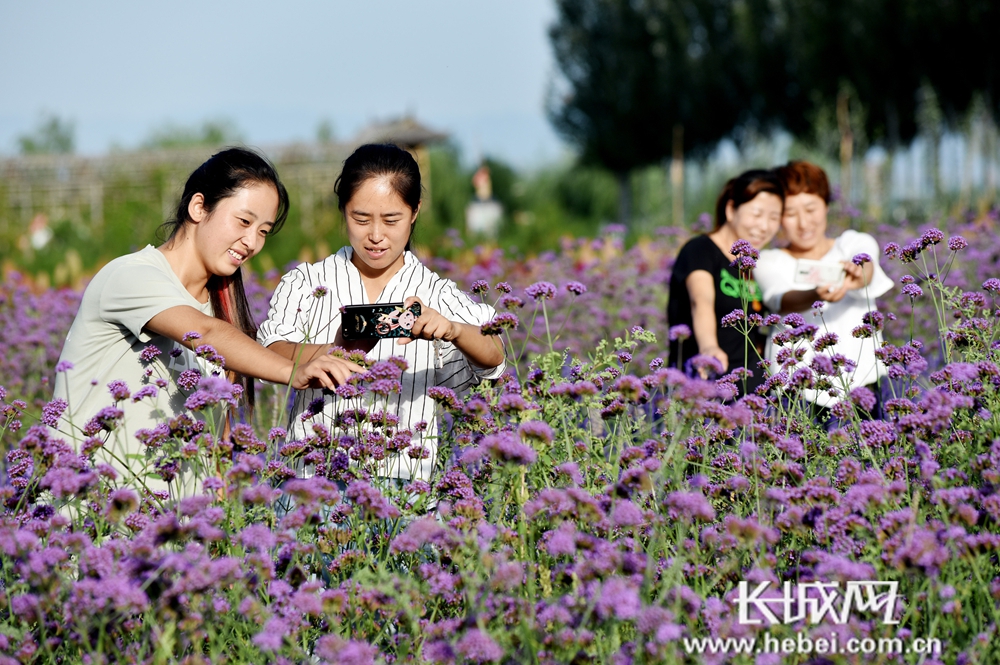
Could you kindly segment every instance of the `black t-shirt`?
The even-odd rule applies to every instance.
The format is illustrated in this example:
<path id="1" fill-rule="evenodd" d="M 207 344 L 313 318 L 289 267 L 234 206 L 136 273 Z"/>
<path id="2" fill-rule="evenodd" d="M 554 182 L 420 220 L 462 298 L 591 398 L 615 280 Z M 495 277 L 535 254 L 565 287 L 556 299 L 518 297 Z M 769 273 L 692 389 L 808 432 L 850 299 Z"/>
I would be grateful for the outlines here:
<path id="1" fill-rule="evenodd" d="M 687 242 L 679 252 L 670 279 L 667 317 L 669 326 L 684 324 L 692 329 L 692 336 L 682 342 L 671 341 L 669 350 L 670 366 L 684 368 L 688 360 L 698 354 L 698 346 L 693 334 L 693 322 L 690 297 L 686 284 L 687 277 L 694 271 L 704 270 L 712 276 L 715 287 L 715 307 L 716 321 L 721 322 L 722 317 L 737 309 L 743 309 L 742 292 L 748 300 L 747 313 L 765 314 L 760 289 L 754 280 L 741 280 L 737 268 L 731 265 L 731 261 L 707 235 L 700 235 Z M 757 327 L 751 332 L 749 348 L 742 330 L 732 327 L 722 327 L 719 322 L 717 331 L 719 347 L 727 354 L 729 361 L 727 372 L 737 367 L 745 367 L 754 374 L 747 381 L 747 392 L 751 393 L 763 381 L 765 373 L 757 364 L 767 338 Z"/>

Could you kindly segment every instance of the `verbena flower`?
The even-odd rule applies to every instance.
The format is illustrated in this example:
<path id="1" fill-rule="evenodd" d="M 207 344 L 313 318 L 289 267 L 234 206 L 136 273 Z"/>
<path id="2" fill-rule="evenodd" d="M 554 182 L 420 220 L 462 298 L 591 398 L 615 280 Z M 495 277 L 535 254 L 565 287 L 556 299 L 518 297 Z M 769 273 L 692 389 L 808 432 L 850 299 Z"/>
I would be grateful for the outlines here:
<path id="1" fill-rule="evenodd" d="M 539 281 L 527 287 L 525 290 L 526 295 L 537 301 L 542 300 L 550 300 L 554 298 L 556 294 L 556 286 L 550 282 L 543 281 Z"/>
<path id="2" fill-rule="evenodd" d="M 570 281 L 565 285 L 565 289 L 570 293 L 574 295 L 582 295 L 587 292 L 587 287 L 583 284 L 577 281 Z"/>
<path id="3" fill-rule="evenodd" d="M 923 247 L 926 247 L 940 243 L 945 237 L 943 232 L 935 228 L 926 231 L 922 234 L 920 241 Z"/>
<path id="4" fill-rule="evenodd" d="M 690 327 L 685 324 L 680 324 L 673 326 L 671 326 L 668 332 L 668 337 L 670 341 L 682 341 L 691 337 L 692 333 Z"/>
<path id="5" fill-rule="evenodd" d="M 485 335 L 498 335 L 502 334 L 504 330 L 516 330 L 519 324 L 519 320 L 517 316 L 509 312 L 503 312 L 497 314 L 492 320 L 481 326 L 480 331 Z"/>
<path id="6" fill-rule="evenodd" d="M 968 247 L 968 241 L 964 237 L 955 235 L 948 239 L 948 248 L 953 251 L 959 251 L 964 249 Z"/>

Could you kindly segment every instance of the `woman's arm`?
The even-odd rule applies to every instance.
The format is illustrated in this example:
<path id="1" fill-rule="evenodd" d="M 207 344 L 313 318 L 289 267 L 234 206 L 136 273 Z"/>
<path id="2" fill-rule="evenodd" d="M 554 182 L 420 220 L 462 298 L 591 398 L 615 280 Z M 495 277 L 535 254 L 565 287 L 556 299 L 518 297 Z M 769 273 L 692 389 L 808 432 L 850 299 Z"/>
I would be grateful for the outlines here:
<path id="1" fill-rule="evenodd" d="M 718 338 L 718 322 L 715 311 L 715 285 L 713 276 L 705 270 L 695 270 L 686 278 L 685 282 L 691 303 L 693 335 L 698 345 L 699 354 L 715 357 L 722 363 L 725 372 L 728 368 L 728 355 L 719 347 Z"/>
<path id="2" fill-rule="evenodd" d="M 403 306 L 408 307 L 416 302 L 420 303 L 421 313 L 411 330 L 412 338 L 399 338 L 396 344 L 408 344 L 415 339 L 440 340 L 453 343 L 475 366 L 486 368 L 497 367 L 503 363 L 505 357 L 503 344 L 499 336 L 491 336 L 483 335 L 479 327 L 469 324 L 449 320 L 436 310 L 426 305 L 417 297 L 408 297 Z"/>
<path id="3" fill-rule="evenodd" d="M 315 354 L 297 364 L 292 359 L 265 348 L 233 326 L 220 319 L 208 316 L 192 307 L 183 305 L 169 308 L 156 315 L 144 326 L 147 330 L 186 345 L 193 343 L 184 341 L 184 336 L 190 332 L 197 332 L 201 337 L 194 345 L 203 344 L 211 345 L 225 360 L 225 368 L 245 375 L 275 383 L 290 384 L 297 389 L 312 387 L 334 388 L 346 382 L 352 373 L 364 373 L 364 368 L 340 358 Z"/>

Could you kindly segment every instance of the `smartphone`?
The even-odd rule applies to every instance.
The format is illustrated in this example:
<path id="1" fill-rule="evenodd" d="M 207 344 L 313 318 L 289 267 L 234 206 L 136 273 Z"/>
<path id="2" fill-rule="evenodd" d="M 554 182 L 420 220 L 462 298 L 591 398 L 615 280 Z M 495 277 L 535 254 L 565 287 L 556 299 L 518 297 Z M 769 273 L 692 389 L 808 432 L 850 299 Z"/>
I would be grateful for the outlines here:
<path id="1" fill-rule="evenodd" d="M 407 309 L 402 302 L 371 305 L 350 305 L 342 307 L 342 332 L 344 340 L 374 339 L 411 337 L 410 331 L 421 312 L 420 303 L 414 303 Z"/>
<path id="2" fill-rule="evenodd" d="M 843 282 L 845 275 L 844 268 L 840 263 L 803 259 L 797 259 L 794 283 L 807 284 L 813 286 L 827 285 L 837 287 Z"/>

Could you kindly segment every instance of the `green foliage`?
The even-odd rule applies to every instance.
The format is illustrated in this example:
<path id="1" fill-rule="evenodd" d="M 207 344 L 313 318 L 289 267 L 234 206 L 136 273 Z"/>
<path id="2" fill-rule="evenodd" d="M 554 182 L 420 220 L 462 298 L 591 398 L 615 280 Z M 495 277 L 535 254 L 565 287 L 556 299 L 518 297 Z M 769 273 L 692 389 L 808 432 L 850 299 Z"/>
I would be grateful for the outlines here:
<path id="1" fill-rule="evenodd" d="M 68 154 L 74 152 L 74 127 L 72 121 L 64 120 L 55 115 L 48 115 L 43 117 L 34 131 L 18 137 L 19 151 L 25 155 L 50 154 Z"/>
<path id="2" fill-rule="evenodd" d="M 142 147 L 152 149 L 164 149 L 184 147 L 213 146 L 243 143 L 243 135 L 231 120 L 225 119 L 207 120 L 199 127 L 169 124 L 153 131 L 147 139 L 142 143 Z"/>

